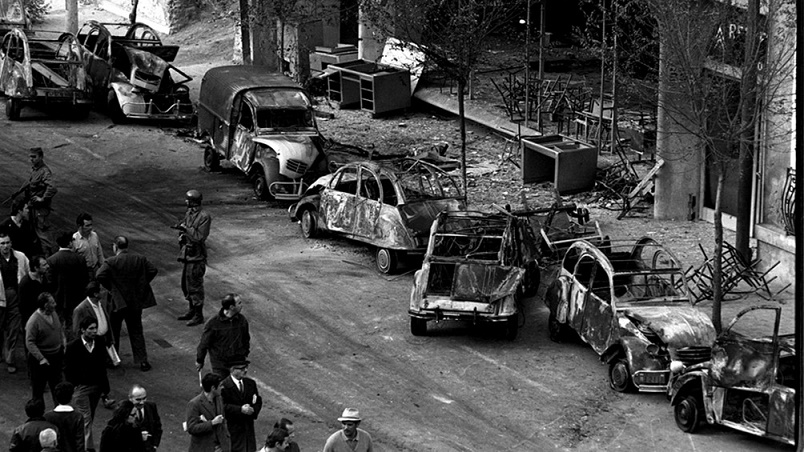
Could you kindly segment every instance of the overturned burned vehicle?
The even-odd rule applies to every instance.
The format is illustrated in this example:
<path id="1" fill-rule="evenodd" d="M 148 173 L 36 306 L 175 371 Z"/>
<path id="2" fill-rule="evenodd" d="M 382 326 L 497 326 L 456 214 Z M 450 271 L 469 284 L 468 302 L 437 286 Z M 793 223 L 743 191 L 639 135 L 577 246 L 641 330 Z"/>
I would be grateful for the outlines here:
<path id="1" fill-rule="evenodd" d="M 60 113 L 69 112 L 75 117 L 84 118 L 92 105 L 92 91 L 86 79 L 84 63 L 80 56 L 77 42 L 72 34 L 48 31 L 25 32 L 20 28 L 14 28 L 4 35 L 0 49 L 0 85 L 6 97 L 6 114 L 9 120 L 19 120 L 23 106 L 30 105 L 51 108 Z"/>
<path id="2" fill-rule="evenodd" d="M 220 168 L 220 159 L 225 159 L 251 178 L 255 195 L 260 199 L 298 200 L 309 184 L 328 172 L 328 159 L 322 148 L 322 140 L 316 122 L 311 99 L 299 85 L 285 75 L 272 73 L 266 67 L 233 65 L 213 68 L 207 71 L 202 80 L 198 104 L 198 134 L 209 142 L 204 152 L 204 166 L 212 172 Z"/>
<path id="3" fill-rule="evenodd" d="M 438 215 L 431 228 L 428 246 L 421 269 L 415 273 L 409 308 L 411 334 L 419 336 L 427 333 L 427 321 L 462 320 L 478 323 L 500 323 L 504 325 L 506 338 L 513 339 L 517 336 L 521 298 L 534 295 L 538 289 L 540 277 L 536 236 L 527 219 L 508 214 L 488 214 L 466 211 L 444 211 Z"/>
<path id="4" fill-rule="evenodd" d="M 382 273 L 392 273 L 407 253 L 423 253 L 427 245 L 432 222 L 442 210 L 461 210 L 464 206 L 463 197 L 455 181 L 444 171 L 433 165 L 417 159 L 403 158 L 394 160 L 353 162 L 340 167 L 336 172 L 322 177 L 309 187 L 299 202 L 289 207 L 289 214 L 292 221 L 299 221 L 302 234 L 306 237 L 314 237 L 323 232 L 328 232 L 376 246 L 376 267 Z"/>
<path id="5" fill-rule="evenodd" d="M 741 311 L 717 339 L 712 349 L 711 360 L 699 364 L 687 366 L 680 362 L 673 362 L 674 377 L 668 393 L 673 407 L 677 426 L 682 430 L 689 433 L 696 432 L 702 424 L 719 424 L 744 432 L 790 444 L 795 444 L 795 403 L 800 363 L 795 354 L 795 339 L 793 334 L 779 335 L 781 308 L 777 306 L 754 306 Z M 772 334 L 766 335 L 756 334 L 757 330 Z"/>
<path id="6" fill-rule="evenodd" d="M 78 40 L 82 47 L 82 55 L 97 105 L 104 107 L 114 122 L 123 122 L 129 118 L 188 121 L 192 118 L 194 111 L 187 84 L 192 78 L 171 64 L 180 49 L 174 45 L 163 45 L 155 31 L 142 23 L 129 24 L 105 24 L 95 21 L 89 21 L 79 30 Z"/>
<path id="7" fill-rule="evenodd" d="M 574 333 L 591 346 L 609 366 L 610 387 L 620 392 L 636 389 L 647 392 L 665 392 L 669 381 L 671 359 L 691 364 L 707 360 L 715 337 L 715 330 L 709 317 L 692 306 L 681 266 L 676 258 L 669 251 L 650 238 L 645 237 L 636 241 L 614 241 L 596 246 L 582 239 L 571 245 L 563 258 L 559 275 L 547 291 L 545 301 L 550 311 L 548 325 L 551 339 L 559 341 Z"/>

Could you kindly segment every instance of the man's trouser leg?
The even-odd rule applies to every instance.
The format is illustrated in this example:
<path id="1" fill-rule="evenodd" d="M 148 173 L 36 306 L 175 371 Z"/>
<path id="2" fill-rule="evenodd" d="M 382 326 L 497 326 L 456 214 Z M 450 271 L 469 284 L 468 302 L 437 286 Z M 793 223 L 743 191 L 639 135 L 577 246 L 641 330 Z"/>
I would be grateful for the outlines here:
<path id="1" fill-rule="evenodd" d="M 82 414 L 84 421 L 84 434 L 86 449 L 95 449 L 92 428 L 94 418 L 95 410 L 100 399 L 100 388 L 95 385 L 76 385 L 73 398 L 73 405 L 76 412 Z"/>
<path id="2" fill-rule="evenodd" d="M 7 299 L 7 305 L 4 323 L 4 329 L 3 334 L 4 338 L 3 351 L 3 357 L 8 366 L 9 371 L 15 371 L 20 362 L 20 348 L 24 341 L 21 337 L 22 335 L 21 318 L 18 306 L 18 301 L 15 296 L 14 300 Z"/>
<path id="3" fill-rule="evenodd" d="M 192 264 L 185 262 L 183 266 L 181 280 L 181 287 L 184 298 L 188 301 L 188 311 L 184 314 L 178 317 L 178 320 L 189 320 L 193 318 L 195 314 L 195 311 L 192 302 L 189 297 L 188 286 L 189 268 Z"/>
<path id="4" fill-rule="evenodd" d="M 191 305 L 195 315 L 190 320 L 187 325 L 192 326 L 200 324 L 204 322 L 203 309 L 205 295 L 204 288 L 204 278 L 206 266 L 202 260 L 197 262 L 188 262 L 186 265 L 186 282 L 187 298 Z"/>
<path id="5" fill-rule="evenodd" d="M 44 208 L 40 207 L 36 208 L 31 207 L 31 215 L 35 232 L 40 241 L 42 250 L 44 255 L 47 256 L 51 255 L 55 251 L 54 243 L 50 235 L 50 226 L 48 218 L 52 209 L 48 208 Z"/>
<path id="6" fill-rule="evenodd" d="M 135 364 L 141 364 L 148 361 L 147 354 L 146 343 L 145 343 L 141 317 L 142 315 L 142 309 L 127 307 L 123 311 L 132 350 Z"/>

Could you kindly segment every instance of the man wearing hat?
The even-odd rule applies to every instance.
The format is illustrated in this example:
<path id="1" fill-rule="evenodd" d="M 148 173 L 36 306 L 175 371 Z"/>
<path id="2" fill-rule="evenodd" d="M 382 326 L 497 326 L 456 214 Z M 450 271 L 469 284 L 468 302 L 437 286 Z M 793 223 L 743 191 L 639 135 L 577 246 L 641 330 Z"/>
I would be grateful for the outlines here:
<path id="1" fill-rule="evenodd" d="M 236 358 L 229 361 L 230 375 L 221 382 L 221 395 L 224 405 L 224 412 L 228 423 L 231 440 L 231 452 L 252 452 L 257 450 L 254 423 L 258 416 L 262 406 L 262 400 L 258 392 L 256 382 L 252 379 L 245 376 L 248 371 L 249 361 L 241 358 Z"/>
<path id="2" fill-rule="evenodd" d="M 324 447 L 323 452 L 373 452 L 371 436 L 365 430 L 358 428 L 361 418 L 358 409 L 346 408 L 338 419 L 343 424 L 343 429 L 332 434 L 328 439 Z"/>
<path id="3" fill-rule="evenodd" d="M 218 315 L 209 319 L 205 326 L 197 350 L 196 369 L 199 373 L 203 368 L 207 353 L 209 353 L 210 363 L 213 372 L 224 378 L 229 375 L 229 361 L 236 359 L 246 360 L 250 351 L 250 337 L 248 321 L 241 313 L 242 309 L 242 301 L 239 295 L 230 293 L 221 302 L 221 308 Z"/>

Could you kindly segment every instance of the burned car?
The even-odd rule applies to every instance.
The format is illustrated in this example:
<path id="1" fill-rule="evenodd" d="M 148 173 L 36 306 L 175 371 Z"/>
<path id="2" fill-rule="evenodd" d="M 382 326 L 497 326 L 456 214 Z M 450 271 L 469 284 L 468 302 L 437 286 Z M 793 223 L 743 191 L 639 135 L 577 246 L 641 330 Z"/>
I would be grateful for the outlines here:
<path id="1" fill-rule="evenodd" d="M 306 237 L 314 237 L 322 232 L 328 232 L 376 246 L 376 267 L 382 273 L 392 273 L 407 253 L 423 253 L 427 245 L 432 222 L 441 211 L 464 209 L 463 197 L 454 179 L 444 171 L 433 165 L 417 159 L 403 158 L 393 160 L 352 162 L 341 167 L 334 173 L 322 177 L 309 187 L 299 202 L 289 207 L 289 213 L 292 221 L 299 221 L 302 234 Z"/>
<path id="2" fill-rule="evenodd" d="M 318 130 L 311 99 L 303 88 L 285 75 L 272 73 L 266 67 L 233 65 L 213 68 L 207 71 L 202 80 L 199 96 L 197 133 L 209 142 L 204 152 L 204 166 L 211 171 L 219 169 L 221 159 L 225 159 L 251 178 L 255 195 L 260 199 L 298 200 L 305 189 L 319 177 L 328 173 L 328 159 L 322 148 L 322 139 Z"/>
<path id="3" fill-rule="evenodd" d="M 46 31 L 26 32 L 19 28 L 14 28 L 4 35 L 0 51 L 0 85 L 6 97 L 6 114 L 9 120 L 19 120 L 23 105 L 32 105 L 57 108 L 59 112 L 69 111 L 76 117 L 85 117 L 91 107 L 92 101 L 92 92 L 86 78 L 85 68 L 74 36 L 68 33 Z"/>
<path id="4" fill-rule="evenodd" d="M 187 121 L 193 117 L 194 109 L 190 98 L 187 83 L 193 79 L 171 64 L 180 49 L 174 45 L 163 45 L 155 31 L 145 24 L 105 24 L 95 21 L 87 21 L 79 31 L 78 40 L 82 47 L 82 56 L 97 104 L 104 107 L 113 121 L 119 124 L 129 118 Z"/>
<path id="5" fill-rule="evenodd" d="M 622 392 L 635 389 L 646 392 L 665 392 L 669 381 L 671 360 L 678 360 L 690 364 L 707 360 L 715 337 L 715 331 L 710 318 L 691 304 L 681 265 L 671 252 L 650 238 L 645 237 L 636 241 L 614 241 L 596 246 L 584 240 L 577 241 L 569 247 L 562 261 L 558 276 L 546 292 L 545 301 L 550 311 L 548 325 L 551 339 L 558 341 L 568 337 L 573 332 L 592 347 L 609 367 L 609 379 L 612 389 Z"/>
<path id="6" fill-rule="evenodd" d="M 795 403 L 800 363 L 795 354 L 795 338 L 793 334 L 779 335 L 781 308 L 777 306 L 754 306 L 741 311 L 715 341 L 710 360 L 703 363 L 688 366 L 681 362 L 673 362 L 674 377 L 668 392 L 673 408 L 677 427 L 686 432 L 694 434 L 702 424 L 718 424 L 737 430 L 789 444 L 795 444 Z M 758 330 L 772 333 L 768 336 L 755 334 Z"/>
<path id="7" fill-rule="evenodd" d="M 502 323 L 505 327 L 505 336 L 513 340 L 517 335 L 521 299 L 535 294 L 539 286 L 540 274 L 536 236 L 528 219 L 504 213 L 488 214 L 471 211 L 444 211 L 439 214 L 431 227 L 429 241 L 421 269 L 415 273 L 408 312 L 411 334 L 418 336 L 426 334 L 428 321 L 463 320 L 478 323 Z"/>

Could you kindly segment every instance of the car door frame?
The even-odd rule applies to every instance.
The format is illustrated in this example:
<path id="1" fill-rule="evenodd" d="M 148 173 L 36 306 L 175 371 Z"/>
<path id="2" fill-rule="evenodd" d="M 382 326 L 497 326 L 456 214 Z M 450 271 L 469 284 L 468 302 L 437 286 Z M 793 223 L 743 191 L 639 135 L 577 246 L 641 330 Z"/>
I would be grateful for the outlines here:
<path id="1" fill-rule="evenodd" d="M 347 165 L 338 169 L 326 188 L 321 191 L 319 209 L 319 217 L 323 219 L 326 229 L 330 231 L 348 236 L 352 236 L 352 231 L 354 227 L 354 217 L 353 213 L 359 182 L 359 166 Z M 355 182 L 354 187 L 354 192 L 343 191 L 336 188 L 340 183 L 345 174 L 350 171 L 354 171 Z"/>
<path id="2" fill-rule="evenodd" d="M 257 145 L 253 140 L 255 133 L 256 112 L 252 105 L 245 99 L 241 97 L 241 101 L 237 105 L 237 109 L 233 111 L 233 120 L 231 126 L 231 136 L 228 149 L 227 158 L 238 169 L 247 174 L 249 173 L 254 161 Z M 251 116 L 251 124 L 250 128 L 242 123 L 244 111 L 248 111 Z"/>
<path id="3" fill-rule="evenodd" d="M 383 239 L 380 222 L 381 213 L 383 205 L 383 188 L 380 181 L 380 176 L 376 172 L 365 166 L 360 166 L 358 174 L 358 183 L 357 192 L 355 196 L 354 214 L 354 226 L 352 231 L 355 238 L 371 242 L 377 241 Z M 368 193 L 364 193 L 366 188 L 364 184 L 367 179 L 364 179 L 364 174 L 368 174 L 376 183 L 376 199 L 368 197 Z"/>

